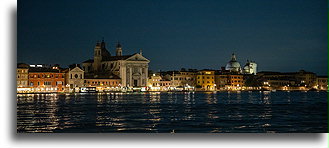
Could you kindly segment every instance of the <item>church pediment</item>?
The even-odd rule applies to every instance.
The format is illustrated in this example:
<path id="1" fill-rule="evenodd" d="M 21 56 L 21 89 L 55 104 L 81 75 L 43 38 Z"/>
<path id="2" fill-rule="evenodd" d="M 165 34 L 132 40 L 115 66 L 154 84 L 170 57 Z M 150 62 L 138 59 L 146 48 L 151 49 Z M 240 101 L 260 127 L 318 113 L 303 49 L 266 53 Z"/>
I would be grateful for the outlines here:
<path id="1" fill-rule="evenodd" d="M 141 61 L 150 62 L 150 61 L 141 55 L 137 53 L 138 54 L 135 54 L 130 57 L 125 60 L 127 61 Z"/>
<path id="2" fill-rule="evenodd" d="M 70 70 L 72 72 L 85 72 L 83 70 L 78 67 L 76 67 Z"/>

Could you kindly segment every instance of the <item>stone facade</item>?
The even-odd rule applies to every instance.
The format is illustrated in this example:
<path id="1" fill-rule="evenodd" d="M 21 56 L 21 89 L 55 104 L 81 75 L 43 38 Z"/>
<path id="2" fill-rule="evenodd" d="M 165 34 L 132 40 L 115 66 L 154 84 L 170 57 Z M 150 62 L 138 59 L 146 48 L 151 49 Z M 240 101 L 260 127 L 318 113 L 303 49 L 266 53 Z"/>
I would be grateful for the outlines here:
<path id="1" fill-rule="evenodd" d="M 87 78 L 120 78 L 121 82 L 120 86 L 125 87 L 144 87 L 147 85 L 148 71 L 148 66 L 149 60 L 142 56 L 142 53 L 137 53 L 130 55 L 122 55 L 122 46 L 118 43 L 116 47 L 116 55 L 111 57 L 110 51 L 109 53 L 105 47 L 105 43 L 103 40 L 101 43 L 97 43 L 94 52 L 94 58 L 86 61 L 82 63 L 82 67 L 85 72 Z"/>
<path id="2" fill-rule="evenodd" d="M 75 91 L 73 92 L 78 92 L 83 85 L 84 87 L 84 72 L 81 68 L 77 67 L 76 67 L 72 69 L 67 69 L 66 73 L 65 74 L 66 87 L 70 92 Z"/>
<path id="3" fill-rule="evenodd" d="M 20 63 L 22 64 L 18 64 L 17 67 L 17 78 L 16 76 L 17 83 L 17 87 L 20 88 L 24 88 L 29 86 L 28 81 L 28 74 L 29 66 L 26 64 Z"/>

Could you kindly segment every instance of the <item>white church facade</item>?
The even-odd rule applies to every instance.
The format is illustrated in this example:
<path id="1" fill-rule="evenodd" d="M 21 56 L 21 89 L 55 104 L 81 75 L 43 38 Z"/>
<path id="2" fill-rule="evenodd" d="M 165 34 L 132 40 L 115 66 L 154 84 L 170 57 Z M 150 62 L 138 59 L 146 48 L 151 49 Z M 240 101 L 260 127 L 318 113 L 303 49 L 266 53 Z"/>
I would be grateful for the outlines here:
<path id="1" fill-rule="evenodd" d="M 122 47 L 119 42 L 116 46 L 116 53 L 113 57 L 110 53 L 106 48 L 104 41 L 97 43 L 94 49 L 94 55 L 93 59 L 90 59 L 82 63 L 82 67 L 85 72 L 85 78 L 102 79 L 112 79 L 110 78 L 116 79 L 121 78 L 121 87 L 144 87 L 147 85 L 148 71 L 148 65 L 150 61 L 142 55 L 142 52 L 129 55 L 122 55 Z"/>

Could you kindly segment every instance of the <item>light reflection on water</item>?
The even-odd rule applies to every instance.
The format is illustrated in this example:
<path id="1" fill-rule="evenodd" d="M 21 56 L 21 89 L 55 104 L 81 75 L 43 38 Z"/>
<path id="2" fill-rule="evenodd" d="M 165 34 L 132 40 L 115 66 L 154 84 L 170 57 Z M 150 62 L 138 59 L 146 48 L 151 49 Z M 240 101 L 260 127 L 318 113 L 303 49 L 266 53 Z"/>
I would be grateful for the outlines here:
<path id="1" fill-rule="evenodd" d="M 199 93 L 195 92 L 163 93 L 155 92 L 153 93 L 109 93 L 103 94 L 99 93 L 83 94 L 17 94 L 17 131 L 20 132 L 163 132 L 168 133 L 173 131 L 178 132 L 327 132 L 327 92 L 218 92 L 213 92 Z"/>

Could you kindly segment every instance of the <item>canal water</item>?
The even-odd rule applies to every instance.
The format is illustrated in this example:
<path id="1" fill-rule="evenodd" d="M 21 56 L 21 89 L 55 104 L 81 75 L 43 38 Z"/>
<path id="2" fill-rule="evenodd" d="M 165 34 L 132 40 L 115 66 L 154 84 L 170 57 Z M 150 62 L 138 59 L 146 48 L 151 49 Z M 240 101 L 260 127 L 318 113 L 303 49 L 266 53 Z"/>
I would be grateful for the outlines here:
<path id="1" fill-rule="evenodd" d="M 17 133 L 35 132 L 76 133 L 110 133 L 114 132 L 135 133 L 213 133 L 270 133 L 274 132 L 285 133 L 297 132 L 308 133 L 328 132 L 327 92 L 256 92 L 219 92 L 215 93 L 211 92 L 207 93 L 192 92 L 164 93 L 80 93 L 72 94 L 17 94 Z"/>

